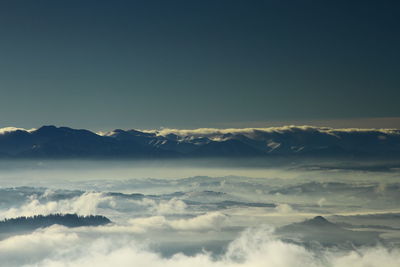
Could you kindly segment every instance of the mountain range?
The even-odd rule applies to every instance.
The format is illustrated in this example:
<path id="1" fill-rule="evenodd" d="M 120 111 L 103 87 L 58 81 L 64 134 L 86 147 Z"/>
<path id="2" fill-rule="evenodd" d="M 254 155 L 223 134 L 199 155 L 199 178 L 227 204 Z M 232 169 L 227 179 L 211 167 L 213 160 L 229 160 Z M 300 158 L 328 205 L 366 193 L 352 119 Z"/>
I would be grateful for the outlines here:
<path id="1" fill-rule="evenodd" d="M 207 129 L 185 130 L 166 129 L 141 131 L 137 130 L 123 130 L 119 129 L 104 133 L 96 133 L 88 130 L 51 126 L 43 126 L 36 129 L 29 130 L 17 128 L 6 128 L 0 129 L 0 158 L 182 158 L 227 157 L 245 158 L 252 157 L 317 157 L 378 158 L 385 159 L 400 158 L 400 129 L 339 129 L 305 126 L 292 126 L 265 128 L 228 129 Z"/>

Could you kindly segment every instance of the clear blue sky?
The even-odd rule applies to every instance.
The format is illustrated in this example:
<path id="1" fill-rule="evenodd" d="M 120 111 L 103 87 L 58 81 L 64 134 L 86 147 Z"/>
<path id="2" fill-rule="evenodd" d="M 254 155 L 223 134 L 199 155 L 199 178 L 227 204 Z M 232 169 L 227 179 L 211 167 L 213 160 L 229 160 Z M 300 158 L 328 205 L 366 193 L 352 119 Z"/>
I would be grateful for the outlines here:
<path id="1" fill-rule="evenodd" d="M 296 1 L 274 0 L 266 1 L 204 0 L 200 1 L 150 0 L 134 1 L 48 0 L 0 1 L 0 126 L 37 127 L 44 124 L 53 124 L 92 129 L 176 127 L 180 128 L 241 126 L 251 126 L 264 122 L 298 121 L 305 122 L 380 117 L 400 117 L 400 1 L 369 0 L 337 1 Z"/>

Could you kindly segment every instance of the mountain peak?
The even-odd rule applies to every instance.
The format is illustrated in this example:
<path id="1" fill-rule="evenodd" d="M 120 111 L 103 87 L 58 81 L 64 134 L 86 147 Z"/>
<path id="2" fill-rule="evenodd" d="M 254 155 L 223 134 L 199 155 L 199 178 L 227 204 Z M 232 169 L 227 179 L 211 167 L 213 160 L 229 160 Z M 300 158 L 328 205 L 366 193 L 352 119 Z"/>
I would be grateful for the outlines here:
<path id="1" fill-rule="evenodd" d="M 335 224 L 329 221 L 325 218 L 322 216 L 315 216 L 314 218 L 307 220 L 306 220 L 303 222 L 301 224 L 309 226 L 317 226 L 319 227 L 324 226 L 333 227 L 331 226 L 336 226 Z"/>
<path id="2" fill-rule="evenodd" d="M 44 125 L 40 127 L 35 131 L 43 131 L 54 130 L 58 128 L 54 125 Z"/>
<path id="3" fill-rule="evenodd" d="M 311 221 L 320 222 L 324 222 L 322 223 L 330 222 L 327 220 L 322 216 L 316 216 L 312 219 L 311 220 Z"/>

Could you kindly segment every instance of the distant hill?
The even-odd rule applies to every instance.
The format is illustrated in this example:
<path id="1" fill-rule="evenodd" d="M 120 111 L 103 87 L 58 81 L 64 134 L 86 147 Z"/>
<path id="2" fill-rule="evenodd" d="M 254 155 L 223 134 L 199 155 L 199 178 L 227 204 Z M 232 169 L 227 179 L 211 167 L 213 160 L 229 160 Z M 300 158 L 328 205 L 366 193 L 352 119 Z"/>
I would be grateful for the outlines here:
<path id="1" fill-rule="evenodd" d="M 341 225 L 333 223 L 321 216 L 316 216 L 316 217 L 302 222 L 290 224 L 277 229 L 276 233 L 287 239 L 295 241 L 299 241 L 307 243 L 311 243 L 316 242 L 324 246 L 350 246 L 355 245 L 359 246 L 376 244 L 380 240 L 378 232 L 370 231 L 355 231 L 345 228 Z"/>
<path id="2" fill-rule="evenodd" d="M 339 158 L 343 157 L 385 159 L 400 158 L 400 130 L 392 129 L 338 129 L 304 126 L 293 126 L 258 129 L 215 129 L 175 130 L 167 129 L 150 131 L 124 130 L 118 129 L 110 132 L 99 134 L 87 130 L 75 129 L 65 127 L 43 126 L 37 129 L 29 130 L 14 128 L 6 128 L 0 129 L 0 158 L 52 158 L 56 159 L 77 158 L 154 158 L 243 157 L 318 157 Z"/>
<path id="3" fill-rule="evenodd" d="M 8 233 L 13 232 L 23 232 L 37 230 L 35 229 L 48 227 L 55 224 L 62 225 L 68 227 L 94 226 L 98 226 L 107 224 L 111 222 L 109 219 L 103 216 L 96 215 L 84 216 L 79 216 L 76 214 L 52 214 L 50 215 L 37 215 L 30 217 L 19 217 L 15 218 L 7 219 L 0 221 L 0 234 Z"/>

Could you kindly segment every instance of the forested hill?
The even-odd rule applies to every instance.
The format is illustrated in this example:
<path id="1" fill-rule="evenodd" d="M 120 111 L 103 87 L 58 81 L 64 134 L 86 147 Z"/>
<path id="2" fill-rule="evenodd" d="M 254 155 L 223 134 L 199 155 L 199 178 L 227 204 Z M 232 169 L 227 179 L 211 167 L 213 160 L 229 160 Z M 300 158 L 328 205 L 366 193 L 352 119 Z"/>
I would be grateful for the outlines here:
<path id="1" fill-rule="evenodd" d="M 14 232 L 25 231 L 32 231 L 39 228 L 43 228 L 48 227 L 55 224 L 62 225 L 68 227 L 93 226 L 105 225 L 111 222 L 107 217 L 97 215 L 81 216 L 74 214 L 53 214 L 49 215 L 37 215 L 30 217 L 19 217 L 10 219 L 6 219 L 0 222 L 0 233 Z"/>

